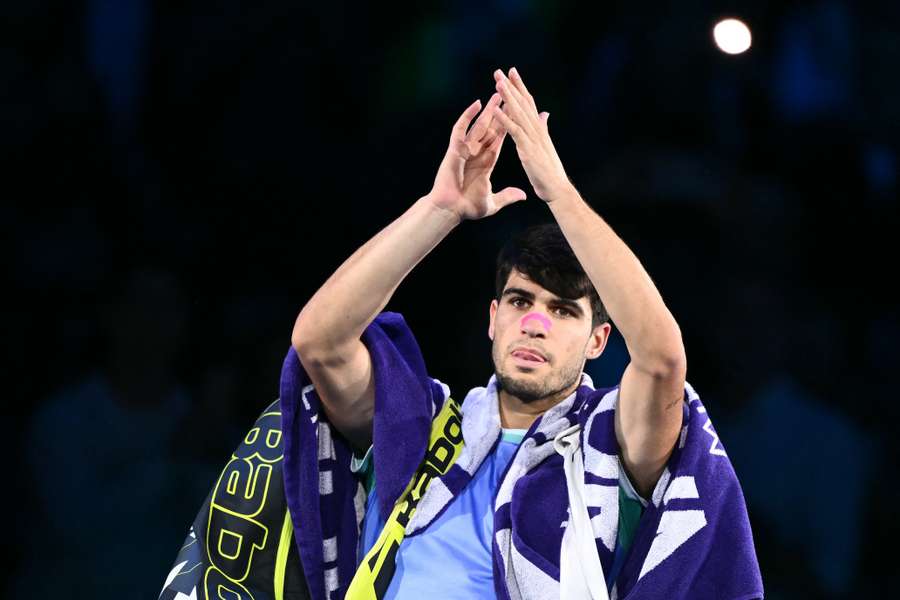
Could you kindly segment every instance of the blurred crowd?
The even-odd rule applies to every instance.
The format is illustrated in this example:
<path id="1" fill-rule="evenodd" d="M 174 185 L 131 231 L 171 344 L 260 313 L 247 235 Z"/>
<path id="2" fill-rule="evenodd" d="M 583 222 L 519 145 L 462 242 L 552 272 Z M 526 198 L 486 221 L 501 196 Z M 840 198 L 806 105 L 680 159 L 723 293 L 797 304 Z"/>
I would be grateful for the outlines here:
<path id="1" fill-rule="evenodd" d="M 682 328 L 689 362 L 688 379 L 705 401 L 745 490 L 768 599 L 876 597 L 893 562 L 900 449 L 894 431 L 900 413 L 889 385 L 896 370 L 900 309 L 892 285 L 900 125 L 900 4 L 884 1 L 561 3 L 548 0 L 394 4 L 262 2 L 151 2 L 147 0 L 33 0 L 4 5 L 0 54 L 0 157 L 5 168 L 2 234 L 13 291 L 7 320 L 8 439 L 14 444 L 17 513 L 10 534 L 10 597 L 147 598 L 157 593 L 201 502 L 255 414 L 277 397 L 279 374 L 294 318 L 305 301 L 353 250 L 428 191 L 454 119 L 474 99 L 491 95 L 493 68 L 516 66 L 544 111 L 561 158 L 579 190 L 640 257 Z M 416 333 L 432 375 L 449 383 L 457 399 L 491 375 L 487 321 L 496 252 L 511 233 L 551 216 L 536 198 L 481 222 L 464 224 L 413 272 L 387 308 L 403 313 Z M 754 46 L 743 56 L 725 56 L 713 47 L 710 32 L 717 17 L 742 15 L 754 32 Z M 587 369 L 598 384 L 615 385 L 629 357 L 619 335 Z M 494 187 L 528 184 L 510 145 L 501 156 Z"/>

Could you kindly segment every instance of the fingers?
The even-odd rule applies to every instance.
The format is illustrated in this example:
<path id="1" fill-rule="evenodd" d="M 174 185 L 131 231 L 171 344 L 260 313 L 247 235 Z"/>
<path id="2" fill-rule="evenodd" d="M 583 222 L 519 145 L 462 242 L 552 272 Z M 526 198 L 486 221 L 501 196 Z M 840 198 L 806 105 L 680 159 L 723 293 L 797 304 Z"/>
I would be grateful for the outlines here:
<path id="1" fill-rule="evenodd" d="M 484 144 L 491 144 L 499 137 L 504 137 L 508 133 L 505 127 L 496 117 L 496 110 L 502 108 L 502 97 L 500 103 L 491 110 L 492 115 L 492 120 L 487 133 L 482 140 Z"/>
<path id="2" fill-rule="evenodd" d="M 522 128 L 502 109 L 498 107 L 494 109 L 494 114 L 495 118 L 513 138 L 517 145 L 525 141 L 526 141 L 526 134 Z"/>
<path id="3" fill-rule="evenodd" d="M 495 112 L 500 106 L 492 108 L 492 122 L 487 132 L 481 141 L 481 152 L 498 153 L 508 132 L 501 122 L 497 119 Z"/>
<path id="4" fill-rule="evenodd" d="M 513 187 L 508 187 L 492 195 L 498 210 L 506 206 L 515 202 L 525 200 L 527 197 L 526 193 L 521 189 Z"/>
<path id="5" fill-rule="evenodd" d="M 513 84 L 516 89 L 532 108 L 537 112 L 536 104 L 532 96 L 528 91 L 520 75 L 515 67 L 512 67 L 509 72 L 509 79 Z"/>
<path id="6" fill-rule="evenodd" d="M 496 84 L 496 89 L 500 94 L 505 106 L 511 117 L 517 120 L 521 117 L 524 117 L 524 109 L 526 105 L 521 101 L 523 100 L 517 90 L 512 83 L 501 70 L 497 69 L 494 73 Z"/>
<path id="7" fill-rule="evenodd" d="M 492 140 L 487 147 L 488 152 L 494 152 L 499 153 L 500 148 L 501 148 L 507 134 L 505 128 L 498 131 L 497 135 Z"/>
<path id="8" fill-rule="evenodd" d="M 496 164 L 499 157 L 502 146 L 506 136 L 507 132 L 503 130 L 489 141 L 485 139 L 479 156 L 474 158 L 475 164 L 483 168 L 492 169 Z"/>
<path id="9" fill-rule="evenodd" d="M 504 103 L 504 110 L 511 119 L 521 128 L 530 133 L 536 129 L 537 114 L 536 110 L 532 108 L 509 79 L 499 69 L 494 72 L 497 88 L 500 93 Z"/>
<path id="10" fill-rule="evenodd" d="M 464 142 L 467 128 L 469 124 L 481 108 L 481 100 L 475 100 L 462 114 L 454 125 L 451 134 L 451 144 L 455 141 Z"/>
<path id="11" fill-rule="evenodd" d="M 489 144 L 493 139 L 491 126 L 494 118 L 493 109 L 501 103 L 501 95 L 495 92 L 491 97 L 476 121 L 466 136 L 466 142 L 470 155 L 474 156 L 477 155 L 485 144 Z"/>

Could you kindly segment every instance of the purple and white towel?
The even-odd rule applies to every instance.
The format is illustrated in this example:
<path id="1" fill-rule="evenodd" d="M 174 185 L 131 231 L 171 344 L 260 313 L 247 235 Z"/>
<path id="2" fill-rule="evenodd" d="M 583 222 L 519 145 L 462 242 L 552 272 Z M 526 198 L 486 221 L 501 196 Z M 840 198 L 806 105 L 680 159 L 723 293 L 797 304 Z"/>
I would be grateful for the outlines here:
<path id="1" fill-rule="evenodd" d="M 743 496 L 732 467 L 697 394 L 686 385 L 683 427 L 679 441 L 643 515 L 629 555 L 609 595 L 613 599 L 676 598 L 735 600 L 763 598 L 763 588 Z M 595 390 L 586 375 L 576 394 L 550 409 L 530 428 L 504 476 L 495 501 L 493 558 L 496 596 L 510 600 L 560 597 L 560 549 L 568 518 L 569 503 L 563 459 L 554 448 L 554 438 L 578 424 L 584 472 L 584 497 L 598 554 L 604 573 L 611 569 L 618 525 L 618 450 L 613 421 L 619 388 Z M 285 360 L 281 383 L 285 491 L 294 526 L 296 541 L 312 599 L 335 600 L 342 599 L 356 570 L 356 552 L 366 492 L 350 470 L 351 448 L 324 419 L 314 388 L 292 349 Z M 388 514 L 425 456 L 431 420 L 448 396 L 448 388 L 428 375 L 416 340 L 398 313 L 382 313 L 366 330 L 362 338 L 372 356 L 375 384 L 374 457 L 383 514 Z M 462 405 L 465 447 L 455 465 L 443 477 L 433 480 L 406 529 L 407 537 L 421 533 L 466 486 L 501 434 L 495 383 L 493 379 L 486 388 L 473 388 Z"/>

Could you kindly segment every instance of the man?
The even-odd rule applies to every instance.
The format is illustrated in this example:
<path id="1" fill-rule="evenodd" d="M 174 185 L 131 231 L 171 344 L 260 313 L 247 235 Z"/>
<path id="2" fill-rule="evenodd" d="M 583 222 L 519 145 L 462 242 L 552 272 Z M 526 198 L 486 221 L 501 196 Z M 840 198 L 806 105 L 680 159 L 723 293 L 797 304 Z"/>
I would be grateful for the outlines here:
<path id="1" fill-rule="evenodd" d="M 494 74 L 497 90 L 469 129 L 481 106 L 475 101 L 458 119 L 431 192 L 352 255 L 307 303 L 296 321 L 292 344 L 321 404 L 323 416 L 355 450 L 354 471 L 368 473 L 368 498 L 359 547 L 361 562 L 394 562 L 385 570 L 356 576 L 347 597 L 409 598 L 440 589 L 439 597 L 481 598 L 517 594 L 533 598 L 520 580 L 515 592 L 493 580 L 511 567 L 497 559 L 493 501 L 518 443 L 544 413 L 574 396 L 585 383 L 582 372 L 585 361 L 601 355 L 610 331 L 606 309 L 615 321 L 627 344 L 631 360 L 622 377 L 614 414 L 614 431 L 621 463 L 619 515 L 632 514 L 630 521 L 619 519 L 619 527 L 632 535 L 678 441 L 682 428 L 687 363 L 678 325 L 636 257 L 601 218 L 585 203 L 567 176 L 549 135 L 546 112 L 541 114 L 515 68 L 507 75 L 498 69 Z M 538 198 L 547 204 L 563 235 L 546 228 L 533 231 L 501 259 L 496 298 L 491 302 L 488 332 L 496 375 L 483 393 L 496 403 L 503 434 L 442 511 L 419 535 L 410 536 L 410 516 L 393 552 L 372 552 L 399 491 L 395 489 L 389 503 L 380 502 L 380 484 L 372 490 L 371 446 L 375 438 L 375 478 L 381 483 L 378 446 L 396 443 L 378 436 L 377 369 L 364 335 L 406 275 L 446 236 L 464 220 L 487 218 L 506 206 L 526 198 L 525 191 L 512 187 L 493 194 L 489 178 L 507 133 L 512 137 L 521 163 Z M 601 595 L 614 586 L 628 548 L 620 534 L 608 557 L 607 573 L 586 574 L 602 583 Z M 761 597 L 761 587 L 751 580 L 741 597 Z M 531 249 L 557 262 L 545 266 L 526 255 Z M 463 404 L 463 430 L 469 415 L 469 397 Z M 560 567 L 558 561 L 544 571 L 552 579 Z M 338 589 L 342 583 L 333 575 L 325 587 Z M 303 515 L 294 515 L 296 529 L 302 527 Z M 435 401 L 432 412 L 440 410 L 441 398 Z M 434 480 L 442 475 L 440 468 L 431 474 Z M 595 581 L 583 584 L 594 591 Z"/>
<path id="2" fill-rule="evenodd" d="M 740 486 L 699 399 L 685 380 L 686 359 L 678 325 L 636 257 L 581 197 L 567 177 L 547 130 L 547 113 L 540 113 L 517 71 L 494 73 L 497 91 L 483 108 L 475 101 L 457 121 L 431 191 L 357 251 L 319 289 L 299 313 L 282 374 L 280 407 L 269 406 L 224 470 L 164 586 L 162 599 L 188 597 L 202 584 L 207 594 L 229 592 L 235 597 L 310 597 L 318 600 L 396 598 L 714 598 L 718 600 L 762 598 L 762 585 Z M 515 187 L 492 193 L 490 177 L 506 135 L 510 135 L 535 193 L 549 208 L 557 223 L 528 230 L 510 242 L 499 256 L 495 299 L 490 303 L 488 328 L 495 373 L 486 387 L 472 389 L 459 406 L 445 385 L 429 376 L 415 339 L 400 315 L 381 312 L 404 277 L 463 220 L 486 218 L 527 195 Z M 596 391 L 582 367 L 604 352 L 613 318 L 627 343 L 631 360 L 618 387 Z"/>

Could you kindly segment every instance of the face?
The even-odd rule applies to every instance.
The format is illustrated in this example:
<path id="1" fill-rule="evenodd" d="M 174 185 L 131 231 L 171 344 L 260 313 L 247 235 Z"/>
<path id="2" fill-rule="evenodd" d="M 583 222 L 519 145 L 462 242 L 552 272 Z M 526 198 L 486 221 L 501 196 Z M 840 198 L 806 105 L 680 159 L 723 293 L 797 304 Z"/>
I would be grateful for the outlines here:
<path id="1" fill-rule="evenodd" d="M 560 298 L 527 278 L 514 269 L 509 277 L 500 300 L 491 301 L 489 335 L 493 343 L 492 356 L 499 387 L 525 403 L 551 397 L 576 386 L 586 359 L 595 358 L 601 354 L 606 343 L 611 326 L 607 323 L 591 328 L 592 313 L 588 297 L 573 300 Z"/>

